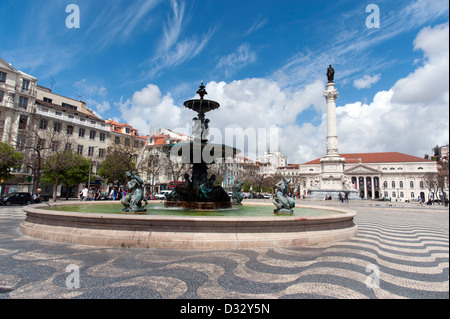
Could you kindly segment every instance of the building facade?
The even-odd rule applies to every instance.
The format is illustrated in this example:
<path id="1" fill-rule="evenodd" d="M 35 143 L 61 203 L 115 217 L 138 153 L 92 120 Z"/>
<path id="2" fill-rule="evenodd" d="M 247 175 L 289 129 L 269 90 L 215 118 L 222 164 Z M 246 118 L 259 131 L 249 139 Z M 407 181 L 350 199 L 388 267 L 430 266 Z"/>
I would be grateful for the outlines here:
<path id="1" fill-rule="evenodd" d="M 358 197 L 364 199 L 387 199 L 401 201 L 422 199 L 437 198 L 428 184 L 426 173 L 437 173 L 436 162 L 405 154 L 394 152 L 386 152 L 384 153 L 372 153 L 340 154 L 339 156 L 345 159 L 344 168 L 344 177 L 339 181 L 341 188 L 356 191 Z M 312 190 L 316 191 L 325 190 L 320 194 L 324 197 L 331 194 L 327 192 L 328 186 L 322 178 L 322 169 L 320 159 L 315 160 L 302 164 L 297 167 L 293 166 L 287 169 L 279 169 L 280 174 L 292 178 L 295 192 L 307 199 Z"/>
<path id="2" fill-rule="evenodd" d="M 25 146 L 33 115 L 37 91 L 36 92 L 37 79 L 21 71 L 16 69 L 10 64 L 0 58 L 0 141 L 14 146 L 19 150 L 23 150 Z M 13 177 L 9 184 L 2 183 L 1 188 L 2 193 L 15 191 L 24 192 L 31 191 L 32 179 L 29 174 L 29 170 L 24 166 L 13 171 Z"/>

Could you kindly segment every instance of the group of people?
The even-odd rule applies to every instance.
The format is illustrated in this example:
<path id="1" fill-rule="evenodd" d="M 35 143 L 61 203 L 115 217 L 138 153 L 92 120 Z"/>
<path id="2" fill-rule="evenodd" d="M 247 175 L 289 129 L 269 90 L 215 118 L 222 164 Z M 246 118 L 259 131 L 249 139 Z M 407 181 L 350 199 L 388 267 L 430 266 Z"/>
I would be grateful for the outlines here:
<path id="1" fill-rule="evenodd" d="M 83 201 L 101 200 L 105 199 L 110 200 L 120 200 L 123 196 L 127 195 L 125 190 L 121 188 L 117 189 L 116 187 L 112 187 L 109 193 L 107 192 L 103 189 L 98 189 L 94 187 L 90 187 L 90 189 L 88 189 L 86 185 L 80 192 L 79 195 L 80 200 Z"/>

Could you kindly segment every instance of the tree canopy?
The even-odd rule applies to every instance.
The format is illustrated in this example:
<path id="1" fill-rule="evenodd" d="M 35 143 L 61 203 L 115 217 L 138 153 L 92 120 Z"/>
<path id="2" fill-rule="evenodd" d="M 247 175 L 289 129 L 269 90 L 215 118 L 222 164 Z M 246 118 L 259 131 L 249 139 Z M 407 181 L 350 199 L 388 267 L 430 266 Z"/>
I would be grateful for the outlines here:
<path id="1" fill-rule="evenodd" d="M 6 180 L 11 177 L 11 170 L 15 168 L 19 168 L 22 162 L 23 158 L 23 154 L 17 151 L 10 145 L 0 141 L 0 179 Z"/>

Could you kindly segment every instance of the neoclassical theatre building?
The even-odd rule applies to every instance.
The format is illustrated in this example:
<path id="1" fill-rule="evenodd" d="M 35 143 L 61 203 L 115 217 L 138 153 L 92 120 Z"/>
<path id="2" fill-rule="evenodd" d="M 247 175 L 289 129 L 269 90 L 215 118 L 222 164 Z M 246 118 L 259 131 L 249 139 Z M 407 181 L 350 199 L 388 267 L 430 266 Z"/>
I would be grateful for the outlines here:
<path id="1" fill-rule="evenodd" d="M 344 159 L 342 173 L 335 178 L 330 172 L 324 174 L 323 162 L 321 158 L 299 165 L 290 165 L 280 171 L 284 175 L 292 178 L 295 187 L 300 195 L 304 197 L 324 198 L 326 195 L 336 199 L 338 193 L 344 194 L 346 192 L 351 194 L 351 198 L 377 199 L 384 198 L 402 201 L 421 198 L 426 199 L 433 197 L 432 190 L 428 189 L 426 178 L 426 173 L 437 173 L 436 162 L 413 156 L 396 152 L 385 152 L 383 153 L 369 153 L 339 154 L 340 158 Z"/>

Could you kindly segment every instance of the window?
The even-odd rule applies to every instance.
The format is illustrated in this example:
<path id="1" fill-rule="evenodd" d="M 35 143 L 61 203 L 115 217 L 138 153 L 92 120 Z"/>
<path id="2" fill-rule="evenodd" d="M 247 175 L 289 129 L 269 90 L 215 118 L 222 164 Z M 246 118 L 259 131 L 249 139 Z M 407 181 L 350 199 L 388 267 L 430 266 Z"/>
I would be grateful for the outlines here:
<path id="1" fill-rule="evenodd" d="M 55 115 L 58 116 L 62 116 L 62 112 L 55 111 Z"/>
<path id="2" fill-rule="evenodd" d="M 28 117 L 29 116 L 21 115 L 20 114 L 19 123 L 19 129 L 24 130 L 26 130 L 27 129 Z"/>
<path id="3" fill-rule="evenodd" d="M 115 137 L 115 144 L 118 144 L 116 145 L 120 144 L 120 137 Z"/>
<path id="4" fill-rule="evenodd" d="M 125 129 L 127 134 L 131 133 L 130 132 L 130 128 L 126 127 Z"/>
<path id="5" fill-rule="evenodd" d="M 72 135 L 73 133 L 73 126 L 67 126 L 67 135 Z"/>
<path id="6" fill-rule="evenodd" d="M 17 147 L 16 145 L 17 150 L 23 150 L 25 148 L 26 142 L 26 138 L 23 136 L 18 136 L 17 141 Z"/>
<path id="7" fill-rule="evenodd" d="M 99 158 L 104 158 L 105 154 L 105 149 L 99 149 L 99 156 L 98 154 Z"/>
<path id="8" fill-rule="evenodd" d="M 414 182 L 412 181 L 410 181 L 410 188 L 414 188 Z M 415 197 L 413 196 L 412 196 L 413 198 Z"/>
<path id="9" fill-rule="evenodd" d="M 396 198 L 396 193 L 394 190 L 392 193 L 392 197 L 395 198 Z"/>
<path id="10" fill-rule="evenodd" d="M 77 110 L 77 107 L 73 105 L 69 104 L 63 102 L 62 105 L 64 107 L 71 108 L 69 109 Z"/>
<path id="11" fill-rule="evenodd" d="M 85 133 L 85 129 L 84 128 L 80 128 L 79 131 L 79 137 L 84 137 Z"/>
<path id="12" fill-rule="evenodd" d="M 0 89 L 0 103 L 3 101 L 4 97 L 4 91 L 1 91 Z"/>
<path id="13" fill-rule="evenodd" d="M 77 148 L 77 153 L 82 155 L 83 153 L 83 145 L 78 145 Z"/>
<path id="14" fill-rule="evenodd" d="M 59 142 L 55 141 L 51 142 L 51 148 L 53 152 L 57 152 L 59 148 Z"/>
<path id="15" fill-rule="evenodd" d="M 403 188 L 403 181 L 400 181 L 399 183 L 399 187 L 402 188 Z"/>
<path id="16" fill-rule="evenodd" d="M 96 131 L 91 130 L 90 132 L 90 136 L 89 137 L 91 140 L 95 140 L 96 135 Z"/>
<path id="17" fill-rule="evenodd" d="M 70 151 L 72 148 L 72 144 L 70 143 L 66 143 L 65 145 L 65 149 L 66 151 Z"/>
<path id="18" fill-rule="evenodd" d="M 105 133 L 100 133 L 100 138 L 99 136 L 100 140 L 101 141 L 105 141 L 106 137 Z"/>
<path id="19" fill-rule="evenodd" d="M 392 188 L 395 188 L 395 181 L 392 181 Z"/>
<path id="20" fill-rule="evenodd" d="M 48 125 L 48 121 L 46 119 L 42 119 L 41 118 L 39 127 L 42 131 L 43 130 L 47 129 Z"/>
<path id="21" fill-rule="evenodd" d="M 420 181 L 420 188 L 423 189 L 424 187 L 424 182 L 422 181 Z"/>
<path id="22" fill-rule="evenodd" d="M 54 125 L 54 132 L 58 132 L 58 134 L 61 130 L 61 123 L 57 122 L 55 122 Z"/>
<path id="23" fill-rule="evenodd" d="M 400 198 L 404 198 L 404 193 L 402 192 L 400 192 Z"/>
<path id="24" fill-rule="evenodd" d="M 384 181 L 383 185 L 386 189 L 388 186 L 388 182 L 386 181 Z"/>
<path id="25" fill-rule="evenodd" d="M 22 90 L 29 90 L 30 82 L 29 80 L 23 79 L 22 82 Z"/>
<path id="26" fill-rule="evenodd" d="M 414 192 L 411 192 L 411 198 L 415 198 L 415 196 Z"/>
<path id="27" fill-rule="evenodd" d="M 49 98 L 45 97 L 43 97 L 43 101 L 48 103 L 52 103 L 53 100 Z"/>
<path id="28" fill-rule="evenodd" d="M 125 140 L 125 146 L 130 146 L 130 141 L 127 137 Z"/>
<path id="29" fill-rule="evenodd" d="M 89 147 L 88 150 L 88 156 L 93 156 L 94 154 L 94 147 Z"/>
<path id="30" fill-rule="evenodd" d="M 3 72 L 0 72 L 0 82 L 6 82 L 6 78 L 7 74 Z"/>
<path id="31" fill-rule="evenodd" d="M 20 96 L 19 99 L 19 105 L 17 105 L 21 108 L 26 109 L 28 104 L 28 98 Z"/>

